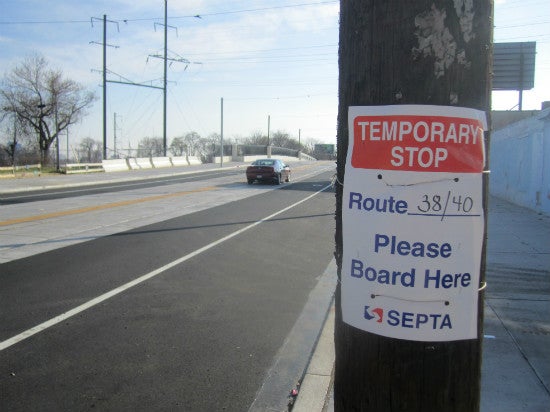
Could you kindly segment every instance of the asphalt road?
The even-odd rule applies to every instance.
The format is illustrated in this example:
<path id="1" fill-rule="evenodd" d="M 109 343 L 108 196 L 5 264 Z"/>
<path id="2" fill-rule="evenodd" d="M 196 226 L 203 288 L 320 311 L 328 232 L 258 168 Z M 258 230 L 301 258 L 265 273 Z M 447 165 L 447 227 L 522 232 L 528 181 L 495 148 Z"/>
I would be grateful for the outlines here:
<path id="1" fill-rule="evenodd" d="M 76 187 L 59 188 L 42 190 L 30 190 L 23 193 L 8 193 L 0 194 L 0 205 L 6 205 L 69 198 L 77 196 L 82 196 L 134 190 L 148 188 L 157 188 L 160 186 L 166 186 L 183 183 L 194 182 L 199 182 L 223 176 L 238 176 L 242 177 L 242 171 L 238 170 L 229 169 L 205 172 L 193 173 L 184 175 L 166 176 L 153 179 L 149 179 L 113 182 Z"/>
<path id="2" fill-rule="evenodd" d="M 251 405 L 269 369 L 332 256 L 334 229 L 334 195 L 328 186 L 332 172 L 326 172 L 275 190 L 258 190 L 257 194 L 151 224 L 4 263 L 0 267 L 0 343 L 11 343 L 0 347 L 0 411 L 84 410 L 125 410 L 244 411 Z M 23 335 L 41 323 L 45 329 L 27 338 Z M 76 308 L 76 312 L 58 322 L 54 318 Z M 12 344 L 13 337 L 26 338 Z"/>

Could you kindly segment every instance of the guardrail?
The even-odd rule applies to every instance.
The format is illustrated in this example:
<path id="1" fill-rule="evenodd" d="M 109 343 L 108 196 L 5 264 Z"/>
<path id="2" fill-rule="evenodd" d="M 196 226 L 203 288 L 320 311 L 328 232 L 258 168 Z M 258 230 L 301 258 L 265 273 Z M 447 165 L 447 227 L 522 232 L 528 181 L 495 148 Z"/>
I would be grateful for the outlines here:
<path id="1" fill-rule="evenodd" d="M 42 170 L 42 167 L 40 163 L 36 163 L 38 164 L 22 165 L 8 166 L 4 167 L 0 167 L 0 172 L 8 172 L 15 173 L 19 171 L 23 171 L 25 173 L 32 173 L 36 174 L 36 173 L 40 174 Z"/>
<path id="2" fill-rule="evenodd" d="M 65 173 L 68 174 L 85 173 L 89 173 L 104 172 L 102 163 L 76 163 L 74 164 L 67 164 L 65 167 Z"/>

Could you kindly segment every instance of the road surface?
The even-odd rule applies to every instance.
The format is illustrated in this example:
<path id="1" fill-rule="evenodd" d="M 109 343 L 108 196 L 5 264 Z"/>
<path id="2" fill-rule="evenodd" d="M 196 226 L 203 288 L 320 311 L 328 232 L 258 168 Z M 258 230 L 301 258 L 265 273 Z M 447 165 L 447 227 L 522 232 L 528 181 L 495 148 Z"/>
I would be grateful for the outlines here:
<path id="1" fill-rule="evenodd" d="M 43 199 L 30 198 L 24 203 L 4 206 L 1 222 L 4 236 L 11 231 L 22 242 L 19 248 L 14 243 L 0 250 L 7 253 L 0 267 L 0 410 L 18 411 L 47 410 L 129 410 L 244 411 L 250 407 L 327 265 L 332 259 L 334 227 L 334 195 L 329 183 L 334 171 L 328 166 L 298 169 L 293 183 L 277 187 L 269 185 L 247 185 L 241 175 L 230 174 L 119 191 L 104 191 Z M 20 248 L 23 257 L 13 260 L 8 253 Z M 119 223 L 124 216 L 127 220 L 126 226 Z"/>

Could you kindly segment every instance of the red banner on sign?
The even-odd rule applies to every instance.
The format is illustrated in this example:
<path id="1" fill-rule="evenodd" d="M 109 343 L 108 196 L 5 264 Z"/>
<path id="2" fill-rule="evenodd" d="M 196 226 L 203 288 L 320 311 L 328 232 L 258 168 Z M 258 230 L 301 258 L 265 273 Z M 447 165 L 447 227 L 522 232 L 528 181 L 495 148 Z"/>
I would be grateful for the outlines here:
<path id="1" fill-rule="evenodd" d="M 351 162 L 354 168 L 409 171 L 434 172 L 481 173 L 484 165 L 484 144 L 482 123 L 478 119 L 438 116 L 406 115 L 385 115 L 381 116 L 356 116 L 353 122 L 353 129 L 354 142 Z"/>

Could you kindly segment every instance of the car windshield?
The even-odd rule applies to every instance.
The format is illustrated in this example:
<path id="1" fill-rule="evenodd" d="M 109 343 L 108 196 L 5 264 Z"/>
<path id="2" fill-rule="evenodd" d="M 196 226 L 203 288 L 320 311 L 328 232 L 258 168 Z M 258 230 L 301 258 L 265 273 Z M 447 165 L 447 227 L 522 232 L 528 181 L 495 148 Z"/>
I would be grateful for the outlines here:
<path id="1" fill-rule="evenodd" d="M 275 162 L 274 160 L 256 160 L 253 164 L 253 165 L 260 166 L 272 166 L 276 163 Z"/>

